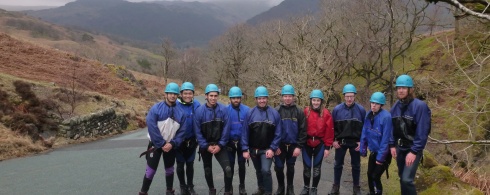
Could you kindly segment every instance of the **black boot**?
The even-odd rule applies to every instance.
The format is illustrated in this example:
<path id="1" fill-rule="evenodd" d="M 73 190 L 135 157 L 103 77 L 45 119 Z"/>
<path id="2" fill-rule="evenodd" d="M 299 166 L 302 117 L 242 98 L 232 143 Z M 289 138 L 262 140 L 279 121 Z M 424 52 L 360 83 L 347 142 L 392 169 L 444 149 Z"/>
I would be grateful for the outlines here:
<path id="1" fill-rule="evenodd" d="M 171 189 L 173 190 L 168 190 L 167 188 L 166 193 L 166 195 L 175 195 L 175 190 Z"/>
<path id="2" fill-rule="evenodd" d="M 209 188 L 209 195 L 216 195 L 216 189 L 215 188 L 211 188 L 210 190 Z"/>
<path id="3" fill-rule="evenodd" d="M 263 188 L 259 187 L 256 192 L 255 192 L 251 195 L 263 195 L 264 193 L 265 192 Z"/>
<path id="4" fill-rule="evenodd" d="M 284 195 L 285 193 L 285 187 L 283 186 L 278 186 L 278 188 L 275 194 L 273 195 Z"/>
<path id="5" fill-rule="evenodd" d="M 334 184 L 333 183 L 332 188 L 330 192 L 329 195 L 339 195 L 339 185 Z"/>
<path id="6" fill-rule="evenodd" d="M 295 195 L 294 190 L 294 186 L 290 185 L 288 185 L 287 188 L 286 195 Z"/>
<path id="7" fill-rule="evenodd" d="M 310 191 L 309 195 L 317 195 L 317 188 L 316 187 L 312 187 L 310 190 Z"/>
<path id="8" fill-rule="evenodd" d="M 310 191 L 308 186 L 304 186 L 303 190 L 301 191 L 300 195 L 309 195 L 309 191 Z"/>
<path id="9" fill-rule="evenodd" d="M 197 194 L 194 189 L 194 187 L 193 189 L 194 185 L 190 185 L 186 186 L 189 187 L 187 189 L 188 195 L 197 195 Z"/>
<path id="10" fill-rule="evenodd" d="M 180 185 L 180 191 L 181 195 L 189 195 L 188 189 L 186 185 Z"/>
<path id="11" fill-rule="evenodd" d="M 360 186 L 353 186 L 353 195 L 361 195 L 361 193 Z"/>
<path id="12" fill-rule="evenodd" d="M 239 187 L 239 195 L 247 195 L 247 194 L 244 184 L 240 184 Z"/>

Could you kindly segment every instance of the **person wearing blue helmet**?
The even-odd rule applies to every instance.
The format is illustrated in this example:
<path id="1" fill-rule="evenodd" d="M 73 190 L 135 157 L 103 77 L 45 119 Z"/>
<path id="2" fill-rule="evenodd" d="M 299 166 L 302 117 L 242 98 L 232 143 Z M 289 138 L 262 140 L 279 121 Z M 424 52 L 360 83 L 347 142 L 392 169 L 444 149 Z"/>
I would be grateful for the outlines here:
<path id="1" fill-rule="evenodd" d="M 232 171 L 229 160 L 228 154 L 225 148 L 229 139 L 230 122 L 227 108 L 222 104 L 218 102 L 219 88 L 214 84 L 208 84 L 205 90 L 206 103 L 198 108 L 194 117 L 194 127 L 196 136 L 199 146 L 199 151 L 202 158 L 206 181 L 209 189 L 209 195 L 216 195 L 216 190 L 214 186 L 212 168 L 212 157 L 214 156 L 221 166 L 224 174 L 225 195 L 232 195 Z"/>
<path id="2" fill-rule="evenodd" d="M 141 195 L 147 194 L 159 164 L 160 157 L 162 156 L 165 168 L 166 188 L 166 195 L 173 195 L 175 191 L 173 187 L 175 158 L 176 154 L 175 148 L 181 144 L 186 131 L 186 127 L 185 123 L 186 117 L 183 111 L 175 105 L 176 103 L 179 92 L 179 86 L 175 83 L 168 83 L 165 89 L 166 96 L 165 101 L 160 102 L 151 107 L 146 117 L 146 121 L 148 128 L 148 135 L 150 140 L 148 146 L 148 150 L 142 154 L 146 156 L 147 164 L 146 171 L 141 189 L 139 193 Z M 175 121 L 179 125 L 174 137 L 166 141 L 162 134 L 168 134 L 171 129 L 167 128 L 160 129 L 162 124 L 170 122 L 174 124 Z"/>
<path id="3" fill-rule="evenodd" d="M 259 86 L 255 91 L 255 96 L 256 106 L 249 111 L 245 117 L 242 133 L 242 147 L 243 157 L 247 159 L 251 158 L 256 172 L 258 190 L 251 195 L 272 195 L 272 184 L 271 167 L 275 151 L 277 150 L 282 136 L 281 119 L 279 113 L 273 108 L 268 105 L 268 90 L 263 86 Z"/>
<path id="4" fill-rule="evenodd" d="M 330 195 L 339 195 L 339 187 L 341 179 L 346 152 L 349 151 L 351 158 L 351 162 L 353 182 L 353 189 L 354 195 L 361 194 L 360 187 L 360 141 L 364 118 L 366 114 L 364 107 L 356 103 L 355 99 L 357 92 L 355 86 L 351 84 L 348 84 L 343 87 L 344 102 L 336 106 L 333 111 L 332 114 L 334 121 L 334 139 L 333 146 L 335 149 L 334 174 L 334 182 L 331 190 Z"/>
<path id="5" fill-rule="evenodd" d="M 310 97 L 310 105 L 303 110 L 306 117 L 307 140 L 302 150 L 303 168 L 304 168 L 303 173 L 304 187 L 300 195 L 317 195 L 318 191 L 317 187 L 320 181 L 321 173 L 322 160 L 328 156 L 330 148 L 331 148 L 334 136 L 333 123 L 333 119 L 329 111 L 324 107 L 325 101 L 323 93 L 321 90 L 316 89 L 311 92 Z M 313 174 L 312 184 L 310 189 L 310 179 Z"/>
<path id="6" fill-rule="evenodd" d="M 181 194 L 184 195 L 195 195 L 197 194 L 194 189 L 193 179 L 194 177 L 194 162 L 196 154 L 197 142 L 196 137 L 194 131 L 193 120 L 195 112 L 200 105 L 199 102 L 194 100 L 194 93 L 195 89 L 193 84 L 190 82 L 184 82 L 180 88 L 180 96 L 177 100 L 177 107 L 181 108 L 184 112 L 186 116 L 186 131 L 183 140 L 182 144 L 178 147 L 176 152 L 177 170 L 176 170 L 178 178 L 180 182 Z M 187 183 L 186 180 L 186 175 L 187 177 Z"/>
<path id="7" fill-rule="evenodd" d="M 230 164 L 233 171 L 236 157 L 238 162 L 239 184 L 239 195 L 246 195 L 247 193 L 245 189 L 245 175 L 246 171 L 245 166 L 245 160 L 243 157 L 241 147 L 242 146 L 241 141 L 242 129 L 246 114 L 247 114 L 250 109 L 249 107 L 241 103 L 242 97 L 242 90 L 238 87 L 235 86 L 230 89 L 228 94 L 230 99 L 230 103 L 228 107 L 228 111 L 229 119 L 231 124 L 230 129 L 229 141 L 227 146 L 228 150 L 228 154 L 230 159 Z"/>
<path id="8" fill-rule="evenodd" d="M 278 112 L 281 118 L 282 135 L 281 142 L 274 158 L 274 170 L 275 170 L 278 183 L 278 188 L 275 195 L 294 195 L 294 174 L 296 158 L 301 154 L 301 149 L 303 148 L 306 141 L 305 116 L 302 110 L 294 104 L 295 93 L 294 86 L 287 84 L 289 85 L 284 85 L 281 91 L 282 104 L 275 108 Z M 285 183 L 284 164 L 287 164 L 287 192 L 285 189 Z"/>
<path id="9" fill-rule="evenodd" d="M 412 78 L 408 75 L 400 75 L 396 80 L 396 92 L 398 100 L 392 107 L 390 112 L 391 112 L 393 127 L 393 132 L 392 137 L 390 140 L 390 148 L 392 156 L 396 159 L 397 163 L 402 195 L 410 195 L 417 194 L 416 189 L 414 184 L 414 180 L 418 166 L 423 155 L 423 151 L 426 145 L 429 134 L 431 130 L 431 111 L 426 103 L 416 98 L 414 92 L 414 84 Z"/>
<path id="10" fill-rule="evenodd" d="M 381 92 L 374 92 L 370 99 L 370 105 L 371 109 L 365 117 L 361 140 L 361 148 L 360 152 L 363 157 L 367 157 L 367 148 L 370 152 L 368 163 L 368 168 L 367 172 L 369 191 L 370 189 L 370 195 L 381 195 L 383 191 L 383 187 L 381 181 L 381 177 L 383 173 L 387 169 L 391 162 L 391 155 L 389 147 L 389 139 L 391 138 L 393 129 L 391 115 L 389 112 L 381 108 L 386 102 L 386 96 Z"/>

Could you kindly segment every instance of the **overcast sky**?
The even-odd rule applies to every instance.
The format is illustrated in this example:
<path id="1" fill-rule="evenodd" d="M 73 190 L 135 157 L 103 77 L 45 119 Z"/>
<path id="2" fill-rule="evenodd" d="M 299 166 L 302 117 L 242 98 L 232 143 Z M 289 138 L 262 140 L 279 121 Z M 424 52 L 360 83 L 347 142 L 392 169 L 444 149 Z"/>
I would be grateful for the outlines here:
<path id="1" fill-rule="evenodd" d="M 61 6 L 67 4 L 65 3 L 76 1 L 74 0 L 0 0 L 0 5 L 21 6 Z M 284 0 L 261 0 L 270 5 L 276 5 L 283 1 Z M 205 2 L 214 1 L 212 0 L 183 0 L 186 1 L 201 1 Z M 147 0 L 129 0 L 127 1 L 134 2 L 149 1 Z M 244 1 L 242 0 L 228 0 L 231 1 Z"/>

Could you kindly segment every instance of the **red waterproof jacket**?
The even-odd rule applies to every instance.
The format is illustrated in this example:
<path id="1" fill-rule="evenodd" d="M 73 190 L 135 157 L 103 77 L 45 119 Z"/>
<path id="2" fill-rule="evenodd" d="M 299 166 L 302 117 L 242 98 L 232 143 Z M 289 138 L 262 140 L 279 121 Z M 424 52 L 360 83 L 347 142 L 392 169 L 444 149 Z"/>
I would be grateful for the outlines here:
<path id="1" fill-rule="evenodd" d="M 307 145 L 311 147 L 317 147 L 322 141 L 328 150 L 332 145 L 334 137 L 334 130 L 333 119 L 330 112 L 327 109 L 323 108 L 322 109 L 321 117 L 319 112 L 315 111 L 309 107 L 305 107 L 304 111 L 306 119 L 307 133 Z"/>

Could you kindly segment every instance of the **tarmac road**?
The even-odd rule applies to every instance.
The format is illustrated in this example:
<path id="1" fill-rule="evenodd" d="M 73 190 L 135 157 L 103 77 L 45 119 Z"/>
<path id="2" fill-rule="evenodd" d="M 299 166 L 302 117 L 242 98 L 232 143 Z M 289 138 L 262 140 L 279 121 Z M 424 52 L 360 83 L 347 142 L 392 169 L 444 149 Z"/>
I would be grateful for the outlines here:
<path id="1" fill-rule="evenodd" d="M 145 150 L 148 142 L 146 135 L 146 129 L 141 129 L 136 131 L 103 140 L 60 148 L 47 153 L 28 157 L 13 159 L 0 162 L 0 194 L 137 194 L 140 189 L 146 166 L 145 158 L 138 158 L 139 154 Z M 324 162 L 322 166 L 322 176 L 319 186 L 319 194 L 327 194 L 332 184 L 333 178 L 333 153 Z M 200 194 L 207 194 L 208 190 L 204 177 L 202 162 L 195 160 L 195 189 Z M 165 190 L 164 173 L 160 168 L 155 176 L 149 194 L 164 194 Z M 344 171 L 341 189 L 342 194 L 352 194 L 352 187 L 350 171 L 350 165 L 346 165 Z M 249 194 L 256 190 L 255 170 L 251 162 L 247 168 L 246 187 Z M 302 172 L 303 168 L 301 157 L 297 159 L 295 173 L 295 191 L 298 195 L 303 186 Z M 223 174 L 218 163 L 214 160 L 213 167 L 215 186 L 219 191 L 224 187 Z M 237 166 L 235 166 L 234 191 L 238 192 L 238 173 Z M 179 193 L 179 181 L 175 175 L 174 186 Z M 272 171 L 275 191 L 277 184 L 274 171 Z M 346 164 L 350 161 L 346 155 Z"/>

